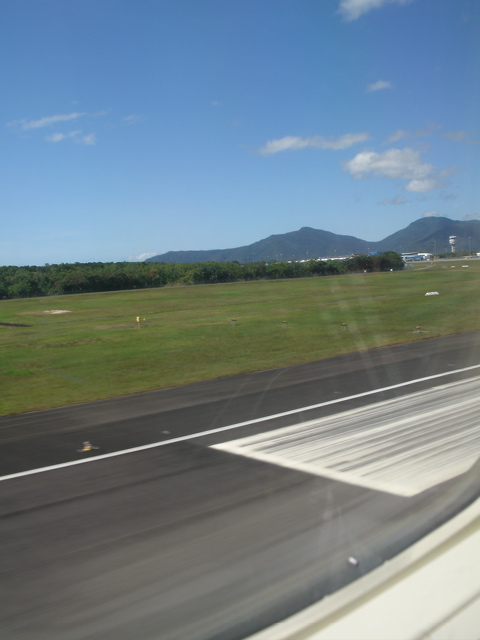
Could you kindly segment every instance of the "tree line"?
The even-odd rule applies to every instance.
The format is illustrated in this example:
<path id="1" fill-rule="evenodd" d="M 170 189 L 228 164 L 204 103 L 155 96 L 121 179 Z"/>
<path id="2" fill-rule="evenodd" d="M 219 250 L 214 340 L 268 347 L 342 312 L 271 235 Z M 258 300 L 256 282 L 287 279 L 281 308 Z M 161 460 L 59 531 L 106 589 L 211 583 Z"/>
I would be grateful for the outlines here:
<path id="1" fill-rule="evenodd" d="M 344 273 L 398 270 L 403 269 L 404 264 L 400 254 L 393 252 L 387 252 L 376 255 L 359 255 L 343 260 L 334 260 L 322 261 L 311 260 L 303 262 L 281 261 L 245 263 L 231 262 L 173 263 L 135 263 L 129 262 L 107 263 L 77 263 L 47 264 L 43 266 L 8 266 L 0 267 L 0 298 L 5 299 L 148 288 L 182 284 L 205 284 L 268 279 L 279 279 L 315 276 L 339 275 Z"/>

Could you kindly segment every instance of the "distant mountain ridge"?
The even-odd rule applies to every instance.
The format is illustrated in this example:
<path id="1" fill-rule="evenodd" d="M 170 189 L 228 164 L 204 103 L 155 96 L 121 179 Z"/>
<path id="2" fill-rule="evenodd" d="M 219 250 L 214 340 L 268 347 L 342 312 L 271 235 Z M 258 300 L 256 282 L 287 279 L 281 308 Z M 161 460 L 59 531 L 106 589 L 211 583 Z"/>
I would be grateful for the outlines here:
<path id="1" fill-rule="evenodd" d="M 442 253 L 451 250 L 448 240 L 451 235 L 457 235 L 457 251 L 468 250 L 480 251 L 480 220 L 458 221 L 443 217 L 432 216 L 420 219 L 380 241 L 370 242 L 352 236 L 335 234 L 327 231 L 304 227 L 296 231 L 271 236 L 247 246 L 227 249 L 188 251 L 172 251 L 149 258 L 146 262 L 190 263 L 211 261 L 218 262 L 238 261 L 239 263 L 277 260 L 297 260 L 319 258 L 331 258 L 360 253 L 391 251 L 403 252 L 416 251 Z"/>

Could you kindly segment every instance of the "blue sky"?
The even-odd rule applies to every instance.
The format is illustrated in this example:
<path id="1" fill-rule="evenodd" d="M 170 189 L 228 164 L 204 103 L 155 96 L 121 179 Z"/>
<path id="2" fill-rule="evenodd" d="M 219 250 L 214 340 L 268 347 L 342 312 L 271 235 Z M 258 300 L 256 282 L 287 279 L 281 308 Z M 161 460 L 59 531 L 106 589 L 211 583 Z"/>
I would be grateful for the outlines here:
<path id="1" fill-rule="evenodd" d="M 480 2 L 463 0 L 2 0 L 0 27 L 1 70 L 0 137 L 2 151 L 0 264 L 15 265 L 72 262 L 137 260 L 171 250 L 215 249 L 246 245 L 266 237 L 306 226 L 377 241 L 424 216 L 440 215 L 458 219 L 480 218 L 478 179 L 480 164 Z"/>

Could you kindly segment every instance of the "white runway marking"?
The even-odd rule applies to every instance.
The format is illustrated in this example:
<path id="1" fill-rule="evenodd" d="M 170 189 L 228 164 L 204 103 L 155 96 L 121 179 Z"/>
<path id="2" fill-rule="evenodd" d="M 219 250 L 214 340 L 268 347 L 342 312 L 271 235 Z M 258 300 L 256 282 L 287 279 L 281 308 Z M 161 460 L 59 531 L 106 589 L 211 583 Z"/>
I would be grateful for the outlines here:
<path id="1" fill-rule="evenodd" d="M 306 411 L 380 393 L 398 388 L 404 387 L 418 383 L 473 370 L 480 368 L 479 364 L 455 370 L 449 371 L 380 388 L 308 406 L 225 426 L 157 442 L 87 458 L 57 464 L 6 475 L 0 477 L 0 481 L 4 481 L 45 472 L 97 461 L 168 445 L 196 438 L 239 428 L 290 415 L 294 415 Z"/>
<path id="2" fill-rule="evenodd" d="M 480 377 L 449 384 L 335 415 L 216 445 L 214 448 L 354 484 L 403 496 L 411 496 L 467 471 L 480 456 Z"/>

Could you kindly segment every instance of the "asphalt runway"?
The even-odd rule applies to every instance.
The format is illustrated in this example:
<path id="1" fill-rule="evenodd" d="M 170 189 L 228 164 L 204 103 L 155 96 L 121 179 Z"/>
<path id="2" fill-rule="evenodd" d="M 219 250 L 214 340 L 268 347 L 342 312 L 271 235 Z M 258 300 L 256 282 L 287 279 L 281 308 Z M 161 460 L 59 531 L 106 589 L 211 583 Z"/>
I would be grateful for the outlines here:
<path id="1" fill-rule="evenodd" d="M 480 376 L 471 379 L 450 383 L 338 414 L 230 441 L 214 447 L 221 450 L 275 464 L 397 495 L 412 496 L 466 472 L 480 457 L 480 434 L 478 414 L 480 393 Z"/>
<path id="2" fill-rule="evenodd" d="M 479 463 L 460 475 L 405 496 L 297 468 L 229 451 L 227 443 L 266 434 L 274 435 L 279 429 L 319 421 L 342 420 L 346 412 L 376 411 L 380 405 L 445 385 L 441 391 L 444 413 L 458 402 L 458 382 L 478 377 L 480 369 L 466 369 L 480 364 L 480 332 L 412 343 L 303 365 L 100 402 L 0 419 L 1 476 L 69 462 L 74 465 L 0 481 L 1 598 L 0 637 L 15 640 L 139 639 L 160 640 L 238 640 L 310 604 L 380 564 L 466 506 L 480 491 Z M 112 457 L 100 457 L 124 449 L 158 443 L 154 448 Z M 81 452 L 83 441 L 90 440 L 98 449 Z M 412 414 L 412 399 L 404 409 Z M 468 413 L 475 422 L 475 410 Z"/>

